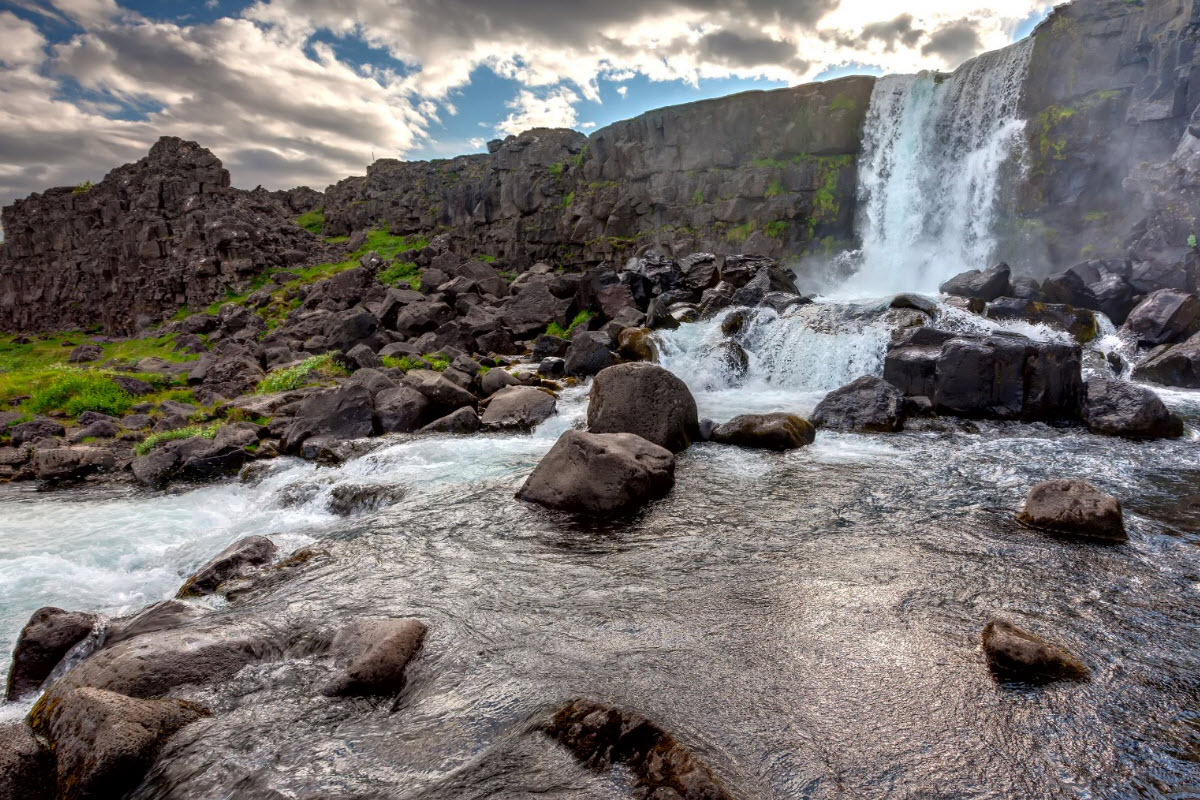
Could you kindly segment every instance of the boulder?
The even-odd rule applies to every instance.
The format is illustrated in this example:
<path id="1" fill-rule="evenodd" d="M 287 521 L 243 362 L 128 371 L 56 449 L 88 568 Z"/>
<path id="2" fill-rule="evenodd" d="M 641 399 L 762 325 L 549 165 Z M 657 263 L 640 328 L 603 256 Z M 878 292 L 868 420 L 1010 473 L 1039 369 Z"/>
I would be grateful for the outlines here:
<path id="1" fill-rule="evenodd" d="M 220 585 L 232 579 L 246 576 L 256 569 L 269 564 L 274 560 L 278 549 L 272 541 L 262 536 L 255 535 L 241 539 L 228 547 L 189 578 L 180 589 L 177 596 L 181 598 L 205 596 L 215 593 Z"/>
<path id="2" fill-rule="evenodd" d="M 921 295 L 906 293 L 895 296 L 890 303 L 888 308 L 895 309 L 901 309 L 918 311 L 928 315 L 933 315 L 937 312 L 938 306 L 937 302 Z"/>
<path id="3" fill-rule="evenodd" d="M 382 360 L 370 346 L 361 343 L 354 346 L 339 359 L 352 372 L 365 369 L 379 369 L 383 367 Z"/>
<path id="4" fill-rule="evenodd" d="M 0 723 L 0 800 L 51 800 L 54 795 L 54 762 L 52 753 L 38 742 L 29 726 L 21 722 Z"/>
<path id="5" fill-rule="evenodd" d="M 624 328 L 618 336 L 618 351 L 622 358 L 633 361 L 640 361 L 655 363 L 659 360 L 658 350 L 653 333 L 649 328 Z"/>
<path id="6" fill-rule="evenodd" d="M 740 415 L 729 422 L 717 426 L 712 432 L 711 440 L 718 443 L 749 448 L 782 451 L 802 448 L 815 440 L 815 430 L 809 422 L 795 415 L 783 413 Z"/>
<path id="7" fill-rule="evenodd" d="M 611 339 L 606 333 L 599 331 L 585 331 L 574 334 L 566 351 L 565 362 L 566 375 L 580 377 L 592 376 L 613 365 L 616 360 L 610 349 L 612 344 Z"/>
<path id="8" fill-rule="evenodd" d="M 565 327 L 568 323 L 568 315 L 573 303 L 572 297 L 560 298 L 551 293 L 548 283 L 539 281 L 522 286 L 518 295 L 509 299 L 503 307 L 501 318 L 504 325 L 517 337 L 526 337 L 543 330 L 551 321 Z"/>
<path id="9" fill-rule="evenodd" d="M 556 400 L 551 393 L 540 388 L 521 386 L 509 386 L 493 395 L 481 419 L 482 427 L 495 430 L 530 430 L 556 414 Z"/>
<path id="10" fill-rule="evenodd" d="M 519 381 L 510 373 L 505 369 L 497 367 L 490 370 L 480 378 L 480 388 L 483 395 L 489 397 L 507 386 L 519 385 Z"/>
<path id="11" fill-rule="evenodd" d="M 607 368 L 597 375 L 590 390 L 587 418 L 589 431 L 596 434 L 633 433 L 673 452 L 685 450 L 698 435 L 698 414 L 695 401 L 686 384 L 667 370 L 652 364 L 632 363 Z"/>
<path id="12" fill-rule="evenodd" d="M 1084 344 L 1094 340 L 1098 333 L 1098 325 L 1094 313 L 1085 309 L 1062 305 L 1037 302 L 1032 300 L 1004 297 L 989 303 L 984 313 L 988 318 L 999 321 L 1022 321 L 1036 325 L 1042 325 L 1069 333 L 1077 342 Z"/>
<path id="13" fill-rule="evenodd" d="M 1133 377 L 1137 380 L 1150 382 L 1165 386 L 1192 389 L 1200 389 L 1200 332 L 1181 343 L 1173 346 L 1164 346 L 1151 352 L 1143 362 L 1134 368 Z"/>
<path id="14" fill-rule="evenodd" d="M 345 385 L 312 394 L 303 401 L 282 439 L 282 448 L 285 452 L 296 453 L 307 440 L 314 438 L 346 440 L 368 437 L 374 433 L 374 406 L 369 390 L 362 386 Z"/>
<path id="15" fill-rule="evenodd" d="M 111 621 L 105 633 L 103 644 L 106 649 L 133 637 L 178 627 L 193 621 L 203 615 L 204 611 L 196 606 L 176 600 L 168 600 L 153 604 L 130 616 Z"/>
<path id="16" fill-rule="evenodd" d="M 34 709 L 31 715 L 35 731 L 50 742 L 56 757 L 57 800 L 107 800 L 123 797 L 141 783 L 167 740 L 182 728 L 208 714 L 202 707 L 175 699 L 137 699 L 97 688 L 83 687 L 71 691 L 53 705 Z"/>
<path id="17" fill-rule="evenodd" d="M 73 443 L 78 444 L 90 439 L 111 439 L 120 435 L 122 428 L 112 421 L 102 419 L 94 421 L 72 434 L 68 439 Z"/>
<path id="18" fill-rule="evenodd" d="M 880 433 L 895 432 L 902 429 L 905 417 L 904 393 L 886 381 L 872 376 L 865 376 L 828 394 L 818 405 L 812 415 L 811 420 L 816 427 L 848 431 Z"/>
<path id="19" fill-rule="evenodd" d="M 410 386 L 405 385 L 383 391 L 375 397 L 375 411 L 377 428 L 382 434 L 397 433 L 409 433 L 418 429 L 430 405 L 429 399 L 423 394 Z"/>
<path id="20" fill-rule="evenodd" d="M 1151 294 L 1132 311 L 1124 325 L 1124 329 L 1136 338 L 1139 345 L 1150 347 L 1180 342 L 1200 331 L 1200 299 L 1191 294 L 1171 289 L 1162 289 Z"/>
<path id="21" fill-rule="evenodd" d="M 410 370 L 405 376 L 403 384 L 424 395 L 436 411 L 446 412 L 469 406 L 473 407 L 476 401 L 474 396 L 467 390 L 451 381 L 436 371 L 419 369 L 421 370 Z"/>
<path id="22" fill-rule="evenodd" d="M 423 434 L 434 433 L 445 433 L 462 435 L 472 433 L 479 430 L 481 424 L 479 416 L 472 407 L 463 407 L 426 425 L 418 431 Z"/>
<path id="23" fill-rule="evenodd" d="M 143 485 L 153 488 L 161 488 L 167 485 L 177 472 L 180 462 L 180 456 L 176 449 L 168 446 L 153 450 L 143 456 L 135 458 L 130 466 L 136 480 Z"/>
<path id="24" fill-rule="evenodd" d="M 1036 485 L 1029 493 L 1024 509 L 1017 520 L 1032 528 L 1066 536 L 1113 542 L 1123 542 L 1129 540 L 1124 525 L 1121 505 L 1117 499 L 1101 492 L 1088 482 L 1077 480 L 1053 480 Z"/>
<path id="25" fill-rule="evenodd" d="M 1080 660 L 1064 649 L 1002 620 L 992 620 L 985 626 L 982 636 L 983 649 L 991 670 L 999 679 L 1035 683 L 1044 683 L 1060 680 L 1087 680 L 1090 673 Z"/>
<path id="26" fill-rule="evenodd" d="M 536 338 L 531 356 L 532 360 L 539 361 L 548 357 L 564 357 L 570 343 L 568 339 L 546 334 L 539 334 Z"/>
<path id="27" fill-rule="evenodd" d="M 45 438 L 60 437 L 65 435 L 65 428 L 60 424 L 51 420 L 38 418 L 24 423 L 11 426 L 8 431 L 11 445 L 15 447 L 20 447 L 27 443 L 32 443 Z"/>
<path id="28" fill-rule="evenodd" d="M 340 674 L 323 688 L 322 692 L 327 696 L 372 696 L 397 694 L 404 689 L 406 682 L 406 669 L 421 648 L 427 633 L 426 625 L 414 619 L 357 622 L 340 631 L 332 643 L 332 650 L 339 655 L 350 655 L 349 662 Z"/>
<path id="29" fill-rule="evenodd" d="M 1136 439 L 1178 438 L 1183 435 L 1184 427 L 1182 419 L 1170 412 L 1157 395 L 1149 389 L 1122 381 L 1103 378 L 1093 378 L 1087 382 L 1083 407 L 1083 419 L 1092 433 Z"/>
<path id="30" fill-rule="evenodd" d="M 66 447 L 34 451 L 34 466 L 38 479 L 50 482 L 63 482 L 80 480 L 91 474 L 111 471 L 116 464 L 113 451 L 98 448 L 86 447 Z"/>
<path id="31" fill-rule="evenodd" d="M 45 607 L 35 611 L 20 633 L 13 654 L 12 664 L 9 670 L 5 699 L 13 701 L 36 693 L 65 655 L 77 644 L 90 635 L 96 626 L 97 618 L 90 614 L 69 612 L 53 607 Z"/>
<path id="32" fill-rule="evenodd" d="M 1046 280 L 1042 288 L 1047 299 L 1051 302 L 1098 311 L 1105 314 L 1116 325 L 1123 324 L 1134 306 L 1135 290 L 1128 281 L 1129 265 L 1123 261 L 1095 260 L 1084 262 Z"/>
<path id="33" fill-rule="evenodd" d="M 639 436 L 628 433 L 587 433 L 571 430 L 563 434 L 530 475 L 516 495 L 518 499 L 561 511 L 592 514 L 607 514 L 629 510 L 665 495 L 674 485 L 675 459 L 671 452 Z"/>
<path id="34" fill-rule="evenodd" d="M 980 299 L 986 302 L 990 302 L 1011 293 L 1011 270 L 1007 264 L 1002 263 L 983 271 L 971 270 L 957 275 L 941 285 L 939 290 L 945 294 L 959 297 Z"/>
<path id="35" fill-rule="evenodd" d="M 371 513 L 392 505 L 403 499 L 405 493 L 403 488 L 388 484 L 339 484 L 331 490 L 328 506 L 330 512 L 339 516 L 348 517 L 366 513 Z"/>
<path id="36" fill-rule="evenodd" d="M 84 344 L 76 347 L 72 350 L 68 358 L 69 363 L 86 363 L 96 361 L 103 357 L 103 349 L 100 345 L 92 344 Z"/>
<path id="37" fill-rule="evenodd" d="M 638 790 L 637 796 L 661 800 L 732 800 L 734 796 L 724 788 L 710 769 L 672 736 L 643 715 L 629 710 L 581 699 L 570 702 L 561 707 L 543 730 L 545 734 L 567 748 L 584 766 L 597 773 L 619 766 L 629 771 Z"/>

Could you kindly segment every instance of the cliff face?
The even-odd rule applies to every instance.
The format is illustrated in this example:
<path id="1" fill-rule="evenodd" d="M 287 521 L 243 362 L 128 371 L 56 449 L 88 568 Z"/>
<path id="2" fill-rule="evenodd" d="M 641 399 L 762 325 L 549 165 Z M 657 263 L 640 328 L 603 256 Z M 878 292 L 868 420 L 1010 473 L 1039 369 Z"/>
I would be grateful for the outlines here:
<path id="1" fill-rule="evenodd" d="M 345 180 L 326 191 L 326 233 L 337 235 L 387 222 L 394 232 L 424 232 L 446 228 L 461 250 L 502 257 L 517 267 L 542 259 L 594 262 L 625 258 L 649 243 L 670 252 L 752 252 L 781 256 L 852 239 L 856 158 L 874 79 L 861 77 L 768 92 L 756 92 L 659 110 L 599 130 L 590 137 L 568 130 L 536 130 L 492 144 L 489 154 L 428 163 L 385 160 L 372 165 L 366 177 Z"/>
<path id="2" fill-rule="evenodd" d="M 291 212 L 265 191 L 247 192 L 230 188 L 230 176 L 213 154 L 191 142 L 166 137 L 154 145 L 146 159 L 113 170 L 97 186 L 53 189 L 16 202 L 2 211 L 6 241 L 0 252 L 0 329 L 33 330 L 101 328 L 110 333 L 130 333 L 149 322 L 168 316 L 184 305 L 201 308 L 225 296 L 227 289 L 267 270 L 304 261 L 320 247 L 315 238 L 290 223 Z"/>
<path id="3" fill-rule="evenodd" d="M 1055 270 L 1088 258 L 1129 256 L 1145 270 L 1186 257 L 1188 230 L 1194 223 L 1156 222 L 1149 241 L 1145 219 L 1160 218 L 1166 207 L 1182 207 L 1162 184 L 1176 179 L 1153 167 L 1166 162 L 1190 137 L 1187 122 L 1200 101 L 1200 72 L 1193 73 L 1200 57 L 1196 49 L 1200 5 L 1191 0 L 1083 0 L 1057 8 L 1034 34 L 1036 40 L 1023 100 L 1027 128 L 1028 170 L 1017 205 L 1018 212 L 1006 254 L 1015 263 Z M 1194 203 L 1184 217 L 1196 219 Z"/>

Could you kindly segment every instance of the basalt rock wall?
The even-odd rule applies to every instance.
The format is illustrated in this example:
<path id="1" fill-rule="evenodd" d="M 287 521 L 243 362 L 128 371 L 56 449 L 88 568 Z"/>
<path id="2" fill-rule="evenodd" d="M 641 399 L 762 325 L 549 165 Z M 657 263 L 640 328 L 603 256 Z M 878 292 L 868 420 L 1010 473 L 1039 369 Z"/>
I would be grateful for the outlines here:
<path id="1" fill-rule="evenodd" d="M 1028 171 L 1021 187 L 1005 256 L 1014 264 L 1048 272 L 1091 258 L 1130 258 L 1141 271 L 1168 271 L 1189 257 L 1188 239 L 1198 211 L 1188 162 L 1196 137 L 1189 132 L 1189 122 L 1200 101 L 1200 52 L 1196 47 L 1200 5 L 1193 0 L 1081 0 L 1058 8 L 1035 30 L 1035 46 L 1024 91 L 1023 115 L 1027 120 Z"/>
<path id="2" fill-rule="evenodd" d="M 99 185 L 52 189 L 19 201 L 3 210 L 4 244 L 0 251 L 0 330 L 101 329 L 109 333 L 126 334 L 175 313 L 181 306 L 204 307 L 225 296 L 229 288 L 242 285 L 264 271 L 306 261 L 323 248 L 319 240 L 291 223 L 292 211 L 265 190 L 245 191 L 230 188 L 230 177 L 218 158 L 197 144 L 165 137 L 155 144 L 146 158 L 111 171 Z"/>
<path id="3" fill-rule="evenodd" d="M 855 163 L 874 78 L 858 77 L 780 90 L 748 93 L 653 111 L 584 136 L 574 131 L 541 129 L 492 143 L 487 154 L 430 162 L 378 161 L 364 177 L 349 178 L 326 190 L 326 235 L 341 235 L 385 223 L 396 233 L 446 230 L 464 252 L 498 256 L 518 268 L 540 258 L 581 262 L 620 260 L 650 244 L 668 252 L 753 252 L 781 257 L 830 247 L 853 238 Z"/>

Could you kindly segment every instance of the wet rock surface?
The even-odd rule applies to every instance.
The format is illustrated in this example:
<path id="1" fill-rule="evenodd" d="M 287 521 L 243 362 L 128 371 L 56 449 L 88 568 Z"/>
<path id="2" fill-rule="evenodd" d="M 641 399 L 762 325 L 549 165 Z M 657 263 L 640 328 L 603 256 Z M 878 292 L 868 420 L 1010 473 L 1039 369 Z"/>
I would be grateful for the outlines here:
<path id="1" fill-rule="evenodd" d="M 326 696 L 364 696 L 397 694 L 404 689 L 406 682 L 406 668 L 419 652 L 427 634 L 427 627 L 418 620 L 404 620 L 359 622 L 339 633 L 331 646 L 334 651 L 351 659 L 342 672 L 321 690 Z"/>
<path id="2" fill-rule="evenodd" d="M 1064 649 L 1002 620 L 993 620 L 985 626 L 982 636 L 982 644 L 989 666 L 995 675 L 1002 680 L 1019 681 L 1033 683 L 1046 683 L 1058 680 L 1087 680 L 1090 672 L 1082 662 Z"/>
<path id="3" fill-rule="evenodd" d="M 12 663 L 8 676 L 5 699 L 11 701 L 35 694 L 57 665 L 72 648 L 91 634 L 97 624 L 97 617 L 91 614 L 71 612 L 52 607 L 46 607 L 35 612 L 22 631 L 14 649 Z"/>
<path id="4" fill-rule="evenodd" d="M 1121 505 L 1117 499 L 1103 493 L 1086 481 L 1061 479 L 1041 483 L 1031 489 L 1018 520 L 1029 527 L 1069 537 L 1114 542 L 1128 541 Z"/>
<path id="5" fill-rule="evenodd" d="M 222 584 L 234 578 L 245 576 L 256 568 L 267 565 L 274 560 L 278 549 L 272 541 L 262 536 L 252 536 L 238 541 L 228 547 L 186 581 L 178 593 L 181 598 L 207 595 L 216 592 Z"/>
<path id="6" fill-rule="evenodd" d="M 588 430 L 593 433 L 632 433 L 674 452 L 684 451 L 698 434 L 698 414 L 695 400 L 684 382 L 663 368 L 646 364 L 626 364 L 609 368 L 598 374 L 592 385 L 588 409 Z"/>
<path id="7" fill-rule="evenodd" d="M 1176 438 L 1184 434 L 1184 423 L 1178 416 L 1170 412 L 1157 395 L 1149 389 L 1122 381 L 1094 378 L 1087 382 L 1083 410 L 1084 422 L 1093 433 L 1139 439 Z"/>
<path id="8" fill-rule="evenodd" d="M 812 443 L 815 438 L 815 430 L 809 422 L 796 415 L 783 413 L 744 415 L 717 426 L 712 432 L 711 440 L 717 443 L 755 449 L 781 451 L 798 449 Z"/>
<path id="9" fill-rule="evenodd" d="M 899 389 L 879 378 L 864 376 L 826 396 L 814 410 L 811 421 L 816 427 L 863 432 L 895 432 L 903 427 L 905 415 L 904 395 Z"/>

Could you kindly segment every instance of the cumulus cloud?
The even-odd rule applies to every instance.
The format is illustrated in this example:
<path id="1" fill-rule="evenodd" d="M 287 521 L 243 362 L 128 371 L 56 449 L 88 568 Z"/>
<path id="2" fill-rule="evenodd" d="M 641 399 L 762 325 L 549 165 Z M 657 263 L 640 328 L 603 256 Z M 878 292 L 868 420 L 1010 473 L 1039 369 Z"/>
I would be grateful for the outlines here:
<path id="1" fill-rule="evenodd" d="M 952 68 L 970 55 L 1006 44 L 1017 21 L 1049 7 L 1052 0 L 926 0 L 898 16 L 895 2 L 877 0 L 579 0 L 569 5 L 541 0 L 255 0 L 238 15 L 200 24 L 167 15 L 148 20 L 118 0 L 14 0 L 0 18 L 0 203 L 45 186 L 95 179 L 112 166 L 140 157 L 160 134 L 179 135 L 199 141 L 222 157 L 239 185 L 279 187 L 306 183 L 319 187 L 361 170 L 371 158 L 479 147 L 472 135 L 435 136 L 441 121 L 456 115 L 480 124 L 487 138 L 539 126 L 585 127 L 579 107 L 600 101 L 600 83 L 633 80 L 698 82 L 716 78 L 766 78 L 794 83 L 810 80 L 827 67 L 856 62 L 891 72 Z M 481 67 L 517 83 L 502 115 L 476 121 L 462 91 Z M 381 57 L 355 61 L 346 54 L 365 51 L 365 44 Z"/>

